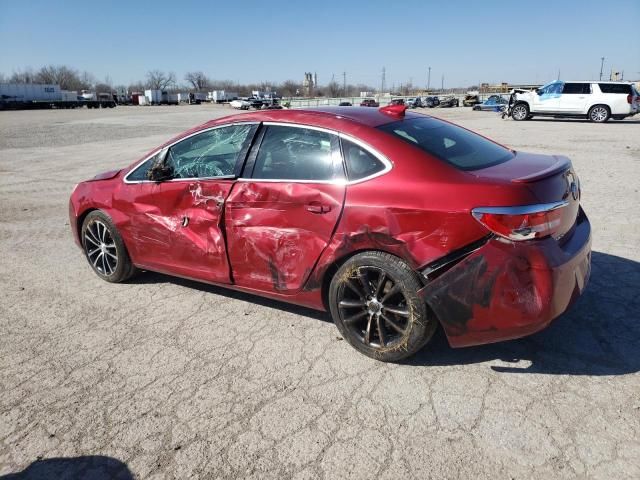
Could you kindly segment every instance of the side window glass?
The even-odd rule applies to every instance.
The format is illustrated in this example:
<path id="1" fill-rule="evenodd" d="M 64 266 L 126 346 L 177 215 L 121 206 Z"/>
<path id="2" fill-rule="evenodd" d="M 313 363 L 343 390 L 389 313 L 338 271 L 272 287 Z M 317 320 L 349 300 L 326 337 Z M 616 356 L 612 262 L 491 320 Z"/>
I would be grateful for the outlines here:
<path id="1" fill-rule="evenodd" d="M 563 94 L 581 94 L 582 92 L 582 84 L 572 83 L 566 83 L 562 91 Z"/>
<path id="2" fill-rule="evenodd" d="M 141 181 L 148 180 L 148 173 L 156 161 L 157 161 L 162 150 L 153 156 L 140 165 L 127 176 L 127 181 Z"/>
<path id="3" fill-rule="evenodd" d="M 256 158 L 252 178 L 257 179 L 326 181 L 341 178 L 341 173 L 334 162 L 333 145 L 338 140 L 335 136 L 328 133 L 311 129 L 282 126 L 268 126 Z"/>
<path id="4" fill-rule="evenodd" d="M 172 169 L 174 179 L 219 177 L 233 175 L 239 155 L 253 128 L 253 125 L 245 124 L 217 128 L 194 135 L 172 146 L 169 150 L 165 159 L 165 166 Z"/>
<path id="5" fill-rule="evenodd" d="M 354 143 L 348 140 L 342 139 L 342 148 L 347 170 L 348 177 L 349 181 L 357 180 L 368 177 L 385 169 L 385 165 L 371 153 Z"/>

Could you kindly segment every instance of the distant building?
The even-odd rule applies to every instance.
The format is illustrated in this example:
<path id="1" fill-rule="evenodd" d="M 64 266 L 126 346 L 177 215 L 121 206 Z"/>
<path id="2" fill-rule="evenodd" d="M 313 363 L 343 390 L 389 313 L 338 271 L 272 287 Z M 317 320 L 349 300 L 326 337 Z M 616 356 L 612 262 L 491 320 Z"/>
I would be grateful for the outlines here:
<path id="1" fill-rule="evenodd" d="M 303 84 L 304 94 L 307 96 L 312 96 L 317 86 L 317 73 L 305 72 L 304 77 Z"/>

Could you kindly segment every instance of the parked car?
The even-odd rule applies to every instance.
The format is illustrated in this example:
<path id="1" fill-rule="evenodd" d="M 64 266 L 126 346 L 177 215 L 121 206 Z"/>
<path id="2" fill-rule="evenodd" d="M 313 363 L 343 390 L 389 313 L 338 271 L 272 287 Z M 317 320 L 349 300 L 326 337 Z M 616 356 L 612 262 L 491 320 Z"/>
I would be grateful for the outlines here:
<path id="1" fill-rule="evenodd" d="M 390 100 L 390 105 L 405 105 L 405 103 L 404 99 L 400 98 L 395 98 Z"/>
<path id="2" fill-rule="evenodd" d="M 456 97 L 452 96 L 446 96 L 446 97 L 439 99 L 439 106 L 444 108 L 453 107 L 459 107 L 459 101 Z"/>
<path id="3" fill-rule="evenodd" d="M 251 103 L 249 101 L 241 99 L 237 99 L 230 102 L 230 106 L 236 109 L 247 110 L 251 107 Z"/>
<path id="4" fill-rule="evenodd" d="M 473 106 L 473 110 L 480 111 L 499 111 L 503 108 L 508 104 L 508 100 L 500 95 L 490 95 L 483 103 Z"/>
<path id="5" fill-rule="evenodd" d="M 474 106 L 482 103 L 480 99 L 479 94 L 475 93 L 468 93 L 463 100 L 463 106 L 467 107 L 471 106 L 472 107 Z"/>
<path id="6" fill-rule="evenodd" d="M 635 115 L 640 111 L 640 95 L 631 83 L 623 82 L 589 81 L 555 81 L 545 85 L 539 89 L 525 93 L 517 93 L 512 112 L 513 119 L 520 121 L 539 116 L 586 118 L 597 123 L 603 123 L 612 118 L 619 120 Z"/>
<path id="7" fill-rule="evenodd" d="M 580 183 L 568 157 L 516 152 L 449 122 L 407 111 L 405 106 L 392 105 L 378 109 L 353 107 L 346 117 L 338 106 L 303 110 L 256 111 L 213 120 L 173 138 L 128 167 L 107 172 L 76 185 L 69 200 L 71 234 L 97 276 L 107 282 L 123 282 L 142 270 L 157 271 L 330 312 L 342 337 L 363 354 L 385 361 L 396 361 L 413 354 L 429 342 L 439 323 L 452 346 L 459 347 L 515 338 L 538 331 L 564 312 L 578 297 L 589 279 L 591 234 L 589 221 L 580 205 Z"/>
<path id="8" fill-rule="evenodd" d="M 352 103 L 347 101 L 344 101 L 339 103 L 339 106 L 352 106 Z"/>
<path id="9" fill-rule="evenodd" d="M 379 107 L 379 103 L 373 99 L 369 98 L 366 98 L 361 101 L 360 106 L 369 107 Z"/>
<path id="10" fill-rule="evenodd" d="M 425 99 L 423 103 L 423 106 L 430 108 L 432 108 L 437 107 L 440 103 L 440 102 L 437 96 L 427 96 L 429 97 L 425 97 Z"/>
<path id="11" fill-rule="evenodd" d="M 412 97 L 404 100 L 404 104 L 407 105 L 408 108 L 415 108 L 419 106 L 420 106 L 419 98 L 416 98 Z"/>

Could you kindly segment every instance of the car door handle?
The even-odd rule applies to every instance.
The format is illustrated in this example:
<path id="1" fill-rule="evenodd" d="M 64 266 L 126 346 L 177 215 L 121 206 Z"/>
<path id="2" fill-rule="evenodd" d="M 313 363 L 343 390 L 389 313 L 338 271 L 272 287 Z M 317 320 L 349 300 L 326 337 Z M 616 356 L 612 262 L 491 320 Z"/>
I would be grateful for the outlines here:
<path id="1" fill-rule="evenodd" d="M 327 213 L 331 211 L 331 206 L 329 205 L 322 204 L 318 202 L 310 202 L 306 207 L 307 210 L 312 213 L 319 214 Z"/>

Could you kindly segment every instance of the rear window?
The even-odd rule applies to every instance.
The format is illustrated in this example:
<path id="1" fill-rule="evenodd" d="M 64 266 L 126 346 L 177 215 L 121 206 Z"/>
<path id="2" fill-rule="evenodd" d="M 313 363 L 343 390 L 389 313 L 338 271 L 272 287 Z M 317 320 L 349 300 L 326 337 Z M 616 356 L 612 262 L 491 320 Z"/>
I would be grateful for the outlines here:
<path id="1" fill-rule="evenodd" d="M 462 170 L 477 170 L 506 162 L 514 157 L 513 152 L 463 128 L 431 118 L 426 117 L 410 119 L 394 122 L 377 127 L 378 129 L 388 133 Z"/>
<path id="2" fill-rule="evenodd" d="M 602 93 L 607 93 L 622 94 L 627 95 L 632 93 L 632 86 L 629 84 L 614 84 L 600 83 L 599 86 Z"/>

